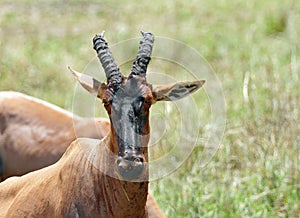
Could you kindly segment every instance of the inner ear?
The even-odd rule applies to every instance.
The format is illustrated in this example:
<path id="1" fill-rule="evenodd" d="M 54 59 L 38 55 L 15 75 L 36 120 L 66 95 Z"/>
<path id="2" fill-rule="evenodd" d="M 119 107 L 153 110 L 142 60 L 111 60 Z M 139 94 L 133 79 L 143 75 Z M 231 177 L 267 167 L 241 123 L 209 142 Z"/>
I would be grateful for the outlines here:
<path id="1" fill-rule="evenodd" d="M 69 66 L 68 67 L 68 68 L 76 79 L 81 85 L 82 87 L 92 94 L 96 96 L 101 99 L 103 98 L 104 93 L 107 88 L 107 85 L 104 83 L 102 83 L 90 76 L 85 74 L 80 73 L 74 70 Z"/>
<path id="2" fill-rule="evenodd" d="M 168 85 L 153 86 L 153 95 L 155 100 L 158 101 L 171 101 L 178 100 L 184 97 L 185 97 L 201 88 L 205 82 L 205 80 L 198 80 L 200 81 L 186 82 L 179 82 L 174 84 Z"/>

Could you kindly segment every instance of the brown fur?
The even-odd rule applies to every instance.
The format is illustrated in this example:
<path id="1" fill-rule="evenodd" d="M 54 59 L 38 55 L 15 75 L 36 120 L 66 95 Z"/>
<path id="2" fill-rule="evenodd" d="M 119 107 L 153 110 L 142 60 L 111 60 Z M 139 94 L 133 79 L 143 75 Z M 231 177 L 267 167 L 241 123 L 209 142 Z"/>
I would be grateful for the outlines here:
<path id="1" fill-rule="evenodd" d="M 153 34 L 142 32 L 143 36 L 134 65 L 128 80 L 122 76 L 111 54 L 103 37 L 104 33 L 95 36 L 93 40 L 94 48 L 105 71 L 107 79 L 107 84 L 102 84 L 89 76 L 81 74 L 69 68 L 75 77 L 85 89 L 102 99 L 111 121 L 111 132 L 102 140 L 80 139 L 73 142 L 64 155 L 57 163 L 46 168 L 28 174 L 19 178 L 12 178 L 0 184 L 0 216 L 9 217 L 147 217 L 151 214 L 158 217 L 163 216 L 156 208 L 146 205 L 148 194 L 148 182 L 149 170 L 144 163 L 148 161 L 148 142 L 150 129 L 149 124 L 149 107 L 157 101 L 168 100 L 176 100 L 186 96 L 200 88 L 204 83 L 204 81 L 164 86 L 155 89 L 146 82 L 146 77 L 147 66 L 151 58 L 152 47 L 154 40 Z M 139 182 L 125 181 L 121 178 L 128 178 L 139 179 Z M 43 112 L 37 111 L 40 115 L 41 117 Z M 153 208 L 154 212 L 149 212 Z"/>
<path id="2" fill-rule="evenodd" d="M 102 118 L 92 119 L 79 117 L 61 109 L 56 110 L 56 106 L 50 104 L 23 94 L 15 92 L 0 92 L 0 156 L 2 160 L 3 168 L 1 172 L 4 179 L 10 176 L 18 175 L 22 175 L 31 171 L 39 169 L 54 163 L 61 157 L 72 141 L 79 137 L 101 138 L 105 136 L 109 129 L 109 120 Z M 76 135 L 73 126 L 76 122 Z M 97 125 L 96 129 L 95 121 Z"/>
<path id="3" fill-rule="evenodd" d="M 141 192 L 141 183 L 128 182 L 119 180 L 108 176 L 98 169 L 97 166 L 105 166 L 101 169 L 106 169 L 111 168 L 110 162 L 107 158 L 107 155 L 101 155 L 109 149 L 104 149 L 109 136 L 101 141 L 93 139 L 79 139 L 72 143 L 63 156 L 58 162 L 50 166 L 37 171 L 32 172 L 21 177 L 12 177 L 1 183 L 0 184 L 0 217 L 101 217 L 164 217 L 153 198 L 147 194 L 147 182 L 144 182 L 144 191 Z M 147 197 L 149 202 L 146 203 Z"/>
<path id="4" fill-rule="evenodd" d="M 109 137 L 107 137 L 104 141 L 85 139 L 78 140 L 72 144 L 65 154 L 57 163 L 45 168 L 25 175 L 21 177 L 12 177 L 1 183 L 0 184 L 0 217 L 141 217 L 145 216 L 152 217 L 165 217 L 152 196 L 148 194 L 147 182 L 144 182 L 144 192 L 140 193 L 141 183 L 137 183 L 123 182 L 119 180 L 105 175 L 94 166 L 101 166 L 109 165 L 105 158 L 103 148 Z M 60 113 L 35 102 L 29 102 L 27 97 L 19 93 L 9 92 L 10 98 L 2 98 L 1 107 L 2 121 L 5 117 L 5 122 L 1 122 L 1 126 L 4 130 L 1 136 L 1 142 L 5 145 L 10 145 L 6 140 L 20 139 L 13 143 L 16 152 L 19 156 L 24 156 L 24 161 L 27 155 L 31 154 L 31 158 L 36 157 L 25 149 L 17 149 L 17 145 L 23 145 L 29 142 L 31 146 L 39 146 L 39 144 L 27 135 L 21 135 L 26 133 L 26 127 L 32 130 L 38 131 L 35 127 L 42 126 L 57 132 L 53 137 L 60 133 L 60 131 L 65 132 L 72 127 L 72 120 L 67 116 Z M 58 142 L 49 147 L 42 143 L 43 150 L 38 153 L 49 152 L 58 148 L 52 146 L 60 146 Z M 89 120 L 75 118 L 82 121 L 83 130 L 89 130 L 93 123 Z M 27 162 L 18 163 L 22 165 L 15 164 L 16 169 L 25 169 L 29 171 Z M 108 131 L 107 120 L 101 120 L 105 128 L 101 129 L 103 134 Z M 93 157 L 93 165 L 87 157 Z M 46 166 L 45 160 L 41 159 L 44 156 L 38 156 Z M 41 136 L 37 131 L 35 137 Z M 68 136 L 73 135 L 69 133 L 64 136 Z M 23 105 L 22 110 L 20 110 L 20 105 Z M 24 115 L 19 113 L 24 111 Z M 24 155 L 20 151 L 25 151 Z M 33 161 L 28 158 L 28 162 Z M 60 115 L 59 119 L 55 118 Z M 92 132 L 81 133 L 84 134 Z"/>

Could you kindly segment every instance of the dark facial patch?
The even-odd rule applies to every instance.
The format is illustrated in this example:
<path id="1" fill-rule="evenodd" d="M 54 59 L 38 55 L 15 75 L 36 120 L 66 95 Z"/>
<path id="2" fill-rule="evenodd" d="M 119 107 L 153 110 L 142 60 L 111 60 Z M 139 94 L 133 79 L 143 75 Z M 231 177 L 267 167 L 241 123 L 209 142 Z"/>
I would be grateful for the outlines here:
<path id="1" fill-rule="evenodd" d="M 119 155 L 123 156 L 127 152 L 134 153 L 138 155 L 141 154 L 142 144 L 142 139 L 143 135 L 147 134 L 147 128 L 145 128 L 148 120 L 148 116 L 150 105 L 149 103 L 145 103 L 145 99 L 148 99 L 148 95 L 151 91 L 147 84 L 142 79 L 142 81 L 132 78 L 124 82 L 114 94 L 110 96 L 110 112 L 108 111 L 111 121 L 114 130 L 116 134 L 119 148 Z"/>

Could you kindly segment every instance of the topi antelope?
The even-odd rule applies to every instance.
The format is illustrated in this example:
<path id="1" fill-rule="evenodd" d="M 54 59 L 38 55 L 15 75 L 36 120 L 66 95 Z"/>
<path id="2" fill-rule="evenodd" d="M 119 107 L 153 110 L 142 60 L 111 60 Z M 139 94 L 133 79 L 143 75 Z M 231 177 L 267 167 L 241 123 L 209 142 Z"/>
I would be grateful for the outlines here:
<path id="1" fill-rule="evenodd" d="M 140 217 L 161 217 L 163 214 L 154 214 L 146 204 L 148 193 L 148 150 L 147 146 L 150 132 L 149 121 L 149 110 L 151 105 L 158 101 L 179 99 L 197 90 L 204 84 L 204 80 L 192 82 L 182 82 L 171 85 L 159 86 L 155 87 L 147 83 L 146 78 L 147 66 L 150 60 L 154 38 L 151 33 L 143 33 L 143 38 L 140 43 L 139 51 L 133 65 L 130 75 L 126 77 L 122 76 L 109 50 L 103 34 L 95 36 L 93 40 L 94 46 L 107 77 L 107 83 L 100 83 L 94 79 L 70 69 L 82 86 L 102 100 L 111 122 L 110 131 L 101 141 L 93 139 L 79 139 L 73 142 L 59 161 L 53 165 L 31 173 L 19 178 L 10 178 L 0 184 L 0 217 Z"/>
<path id="2" fill-rule="evenodd" d="M 85 137 L 98 139 L 102 138 L 108 133 L 110 124 L 108 120 L 104 118 L 97 118 L 95 119 L 79 117 L 63 109 L 44 101 L 21 93 L 8 91 L 0 92 L 0 180 L 11 176 L 22 175 L 27 173 L 50 165 L 56 162 L 63 154 L 72 141 L 79 137 Z M 76 135 L 74 130 L 73 125 L 76 125 Z"/>

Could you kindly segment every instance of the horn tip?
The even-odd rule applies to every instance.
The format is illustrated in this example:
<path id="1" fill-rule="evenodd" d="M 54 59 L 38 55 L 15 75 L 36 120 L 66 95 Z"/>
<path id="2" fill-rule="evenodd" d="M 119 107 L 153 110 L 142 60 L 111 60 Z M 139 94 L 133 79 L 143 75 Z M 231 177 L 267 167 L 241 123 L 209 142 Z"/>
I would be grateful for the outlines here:
<path id="1" fill-rule="evenodd" d="M 105 32 L 105 30 L 103 30 L 100 35 L 100 37 L 102 37 L 103 39 Z"/>
<path id="2" fill-rule="evenodd" d="M 103 40 L 105 32 L 106 31 L 102 31 L 99 35 L 97 34 L 96 33 L 93 39 L 94 42 L 96 39 L 102 38 Z"/>
<path id="3" fill-rule="evenodd" d="M 150 32 L 146 32 L 141 30 L 142 31 L 140 31 L 143 37 L 147 36 L 145 35 L 149 35 L 153 36 L 154 35 Z"/>

